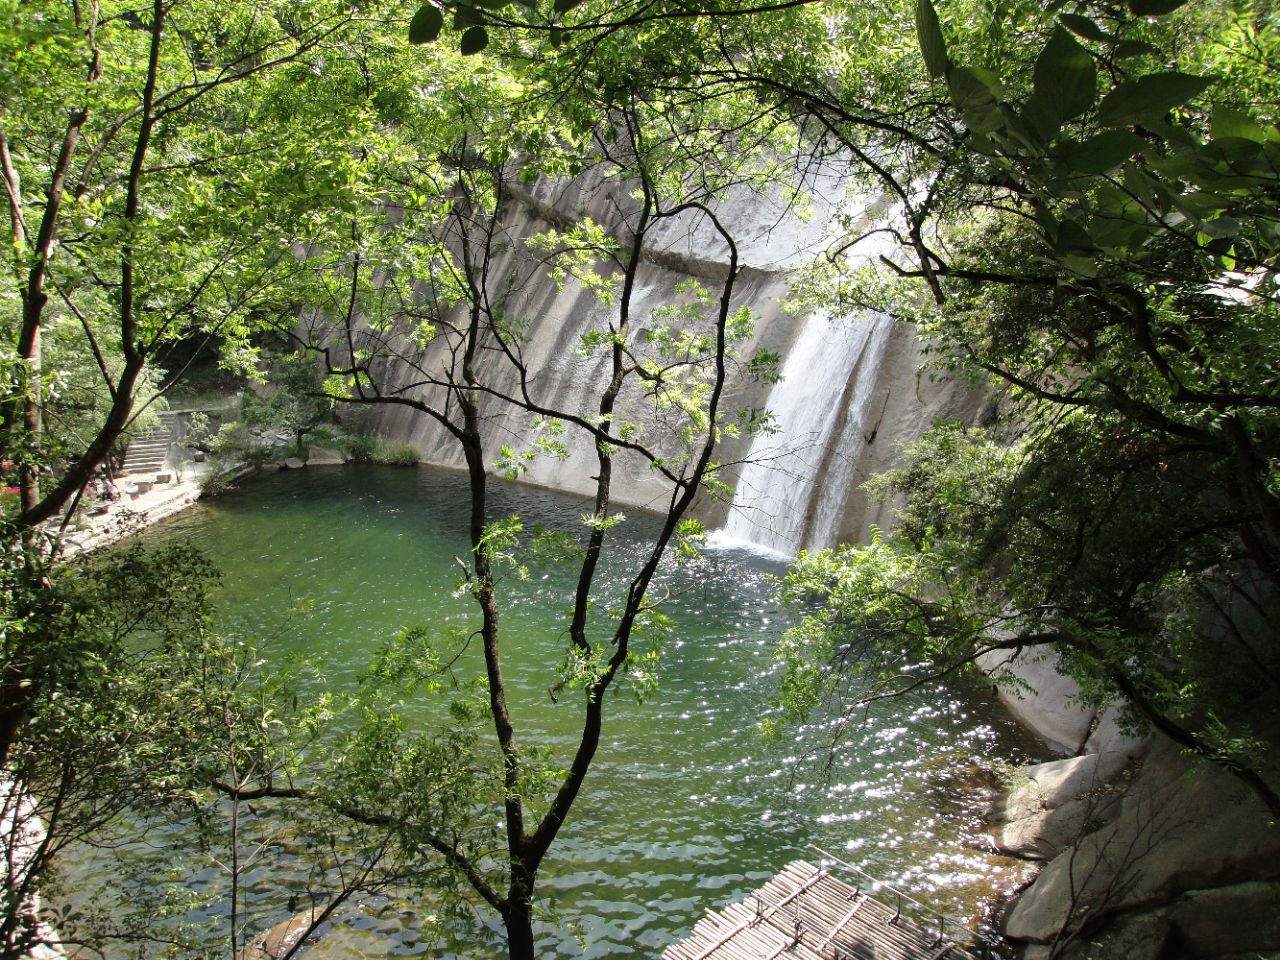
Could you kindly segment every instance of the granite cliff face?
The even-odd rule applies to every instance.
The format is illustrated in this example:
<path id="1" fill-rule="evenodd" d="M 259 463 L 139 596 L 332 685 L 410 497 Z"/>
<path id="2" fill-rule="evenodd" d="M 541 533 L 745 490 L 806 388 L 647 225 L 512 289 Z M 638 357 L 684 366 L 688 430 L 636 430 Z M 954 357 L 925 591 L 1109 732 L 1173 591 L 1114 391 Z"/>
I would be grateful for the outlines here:
<path id="1" fill-rule="evenodd" d="M 716 212 L 735 240 L 742 269 L 735 285 L 733 306 L 750 305 L 757 321 L 754 336 L 740 348 L 744 357 L 761 348 L 783 356 L 783 380 L 772 387 L 739 371 L 729 382 L 723 410 L 762 406 L 773 413 L 780 431 L 754 440 L 727 438 L 717 451 L 735 495 L 731 504 L 703 499 L 698 510 L 709 528 L 724 528 L 724 537 L 784 553 L 865 537 L 870 524 L 888 522 L 886 508 L 869 502 L 859 488 L 864 479 L 894 462 L 899 443 L 916 438 L 938 417 L 976 418 L 985 402 L 971 387 L 935 381 L 919 371 L 923 357 L 913 330 L 875 315 L 792 315 L 783 309 L 791 273 L 826 246 L 821 215 L 806 223 L 792 214 L 784 202 L 744 191 L 729 195 Z M 507 306 L 528 324 L 523 350 L 534 392 L 561 407 L 593 413 L 605 360 L 579 353 L 580 338 L 612 310 L 572 281 L 560 287 L 544 274 L 521 273 L 513 243 L 496 273 L 522 277 Z M 644 250 L 631 314 L 641 332 L 653 311 L 670 301 L 678 284 L 693 279 L 713 286 L 728 273 L 728 248 L 704 219 L 691 215 L 663 223 Z M 506 213 L 503 231 L 513 239 L 532 235 L 585 216 L 610 228 L 627 215 L 627 185 L 606 179 L 585 179 L 518 192 Z M 410 442 L 427 463 L 462 467 L 456 443 L 428 419 L 407 408 L 383 407 L 374 412 L 371 427 L 381 435 Z M 537 457 L 522 478 L 526 482 L 572 493 L 590 492 L 596 467 L 594 447 L 586 434 L 566 432 L 567 458 Z M 629 506 L 664 508 L 668 488 L 645 463 L 624 453 L 615 458 L 615 500 Z M 527 442 L 535 418 L 492 400 L 483 412 L 495 424 L 486 458 L 496 462 L 502 445 Z M 515 389 L 515 378 L 492 358 L 483 376 L 506 389 Z M 650 415 L 643 428 L 660 447 L 660 427 Z M 633 394 L 622 401 L 636 412 L 646 406 Z M 829 189 L 842 194 L 844 185 L 835 180 Z"/>

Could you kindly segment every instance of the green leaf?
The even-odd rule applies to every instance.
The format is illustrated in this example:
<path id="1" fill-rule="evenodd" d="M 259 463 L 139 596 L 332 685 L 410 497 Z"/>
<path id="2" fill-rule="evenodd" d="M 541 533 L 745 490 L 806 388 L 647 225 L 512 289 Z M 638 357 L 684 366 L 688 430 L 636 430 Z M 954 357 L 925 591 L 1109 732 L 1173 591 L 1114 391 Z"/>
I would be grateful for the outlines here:
<path id="1" fill-rule="evenodd" d="M 479 12 L 470 2 L 457 4 L 454 8 L 453 29 L 458 30 L 464 30 L 469 27 L 480 23 L 481 18 Z"/>
<path id="2" fill-rule="evenodd" d="M 1076 41 L 1064 27 L 1058 26 L 1036 61 L 1034 72 L 1034 89 L 1036 98 L 1052 112 L 1059 123 L 1072 119 L 1083 113 L 1093 104 L 1097 89 L 1097 76 L 1096 67 L 1088 51 Z"/>
<path id="3" fill-rule="evenodd" d="M 1005 117 L 998 105 L 993 104 L 984 108 L 967 110 L 963 114 L 964 121 L 969 130 L 975 134 L 984 135 L 995 132 L 1005 125 Z"/>
<path id="4" fill-rule="evenodd" d="M 1227 138 L 1240 138 L 1250 140 L 1260 144 L 1266 142 L 1268 138 L 1265 129 L 1244 113 L 1222 105 L 1214 105 L 1210 127 L 1212 136 L 1215 141 Z"/>
<path id="5" fill-rule="evenodd" d="M 1112 54 L 1118 59 L 1122 59 L 1148 55 L 1155 56 L 1160 56 L 1161 52 L 1158 48 L 1151 44 L 1143 41 L 1125 40 L 1116 45 Z"/>
<path id="6" fill-rule="evenodd" d="M 1096 260 L 1092 257 L 1081 254 L 1072 253 L 1063 255 L 1060 260 L 1066 268 L 1079 276 L 1086 278 L 1093 278 L 1098 276 L 1098 265 Z"/>
<path id="7" fill-rule="evenodd" d="M 1133 238 L 1133 225 L 1125 219 L 1095 217 L 1090 223 L 1090 235 L 1098 250 L 1123 252 L 1127 253 L 1126 248 L 1131 246 Z"/>
<path id="8" fill-rule="evenodd" d="M 994 156 L 998 155 L 998 148 L 995 142 L 988 135 L 981 133 L 974 132 L 969 141 L 970 147 L 979 153 L 988 156 Z"/>
<path id="9" fill-rule="evenodd" d="M 1120 165 L 1142 149 L 1146 144 L 1144 140 L 1128 130 L 1108 130 L 1079 143 L 1069 145 L 1064 151 L 1064 158 L 1074 172 L 1087 175 L 1100 175 Z"/>
<path id="10" fill-rule="evenodd" d="M 1065 27 L 1084 39 L 1100 42 L 1104 42 L 1112 38 L 1092 20 L 1077 14 L 1064 13 L 1059 15 L 1059 19 Z"/>
<path id="11" fill-rule="evenodd" d="M 1189 217 L 1200 220 L 1215 217 L 1232 206 L 1232 200 L 1230 196 L 1226 196 L 1206 191 L 1200 191 L 1183 194 L 1175 198 L 1175 204 L 1178 209 Z"/>
<path id="12" fill-rule="evenodd" d="M 471 27 L 464 32 L 460 41 L 460 52 L 465 56 L 475 55 L 487 47 L 489 40 L 487 32 L 483 26 L 476 25 Z"/>
<path id="13" fill-rule="evenodd" d="M 1034 216 L 1049 241 L 1056 245 L 1060 224 L 1049 205 L 1037 203 L 1034 208 Z"/>
<path id="14" fill-rule="evenodd" d="M 562 14 L 570 11 L 580 5 L 585 0 L 554 0 L 553 8 L 555 13 Z"/>
<path id="15" fill-rule="evenodd" d="M 424 44 L 435 40 L 439 35 L 443 26 L 443 14 L 433 3 L 425 3 L 417 11 L 412 19 L 409 29 L 409 41 L 414 44 Z"/>
<path id="16" fill-rule="evenodd" d="M 976 67 L 960 66 L 952 70 L 948 76 L 948 81 L 953 101 L 960 110 L 982 112 L 998 104 L 1002 93 L 1002 89 L 998 78 L 990 71 Z"/>
<path id="17" fill-rule="evenodd" d="M 1071 251 L 1091 250 L 1095 246 L 1087 230 L 1079 223 L 1073 220 L 1064 220 L 1059 225 L 1058 234 L 1056 242 L 1056 251 L 1061 254 Z"/>
<path id="18" fill-rule="evenodd" d="M 1241 137 L 1225 136 L 1220 138 L 1216 138 L 1206 146 L 1206 152 L 1213 157 L 1219 157 L 1227 162 L 1235 170 L 1241 172 L 1248 170 L 1247 162 L 1260 156 L 1263 150 L 1263 144 L 1257 140 Z"/>
<path id="19" fill-rule="evenodd" d="M 917 0 L 916 15 L 916 24 L 919 43 L 927 71 L 932 78 L 940 78 L 947 74 L 949 63 L 945 41 L 936 12 L 931 0 Z"/>
<path id="20" fill-rule="evenodd" d="M 1172 146 L 1186 148 L 1193 150 L 1200 149 L 1203 145 L 1203 141 L 1191 130 L 1179 123 L 1168 123 L 1163 116 L 1157 118 L 1147 118 L 1142 122 L 1145 130 L 1163 139 Z"/>
<path id="21" fill-rule="evenodd" d="M 1202 77 L 1174 72 L 1162 72 L 1144 76 L 1136 80 L 1119 84 L 1103 99 L 1098 112 L 1098 122 L 1104 126 L 1128 126 L 1148 117 L 1161 117 L 1171 109 L 1184 103 L 1201 93 L 1213 83 L 1213 78 Z"/>
<path id="22" fill-rule="evenodd" d="M 1020 118 L 1031 144 L 1041 151 L 1050 143 L 1056 139 L 1060 131 L 1061 124 L 1053 107 L 1046 103 L 1036 94 L 1027 100 L 1020 112 Z"/>
<path id="23" fill-rule="evenodd" d="M 1166 15 L 1176 10 L 1185 4 L 1188 0 L 1129 0 L 1129 8 L 1135 16 L 1144 17 L 1156 17 Z"/>
<path id="24" fill-rule="evenodd" d="M 1201 231 L 1213 239 L 1223 239 L 1239 237 L 1243 228 L 1241 221 L 1232 217 L 1222 216 L 1212 220 L 1208 221 L 1201 224 Z"/>

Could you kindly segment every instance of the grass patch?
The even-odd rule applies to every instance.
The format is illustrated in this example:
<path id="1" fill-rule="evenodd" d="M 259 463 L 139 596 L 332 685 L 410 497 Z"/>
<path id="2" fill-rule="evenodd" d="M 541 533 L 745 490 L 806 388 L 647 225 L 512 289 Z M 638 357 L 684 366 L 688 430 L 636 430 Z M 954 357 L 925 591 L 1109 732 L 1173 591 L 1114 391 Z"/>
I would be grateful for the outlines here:
<path id="1" fill-rule="evenodd" d="M 388 440 L 365 434 L 352 434 L 343 438 L 343 445 L 353 461 L 398 466 L 415 466 L 420 462 L 417 450 L 408 442 Z"/>
<path id="2" fill-rule="evenodd" d="M 386 465 L 399 466 L 416 466 L 419 462 L 419 456 L 417 450 L 409 443 L 402 441 L 394 441 L 378 440 L 375 444 L 373 454 L 373 462 Z"/>

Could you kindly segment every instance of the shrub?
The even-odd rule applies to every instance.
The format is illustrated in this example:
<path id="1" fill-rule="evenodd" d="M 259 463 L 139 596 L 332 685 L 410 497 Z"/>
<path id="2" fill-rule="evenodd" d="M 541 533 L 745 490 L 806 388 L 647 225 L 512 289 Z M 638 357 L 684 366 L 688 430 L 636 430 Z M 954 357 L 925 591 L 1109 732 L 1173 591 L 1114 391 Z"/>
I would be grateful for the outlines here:
<path id="1" fill-rule="evenodd" d="M 216 497 L 228 491 L 233 485 L 232 474 L 228 471 L 220 469 L 213 469 L 203 475 L 199 481 L 200 492 L 202 497 Z"/>
<path id="2" fill-rule="evenodd" d="M 357 462 L 375 462 L 375 453 L 379 442 L 376 437 L 366 434 L 349 434 L 342 438 L 341 444 L 351 459 Z"/>

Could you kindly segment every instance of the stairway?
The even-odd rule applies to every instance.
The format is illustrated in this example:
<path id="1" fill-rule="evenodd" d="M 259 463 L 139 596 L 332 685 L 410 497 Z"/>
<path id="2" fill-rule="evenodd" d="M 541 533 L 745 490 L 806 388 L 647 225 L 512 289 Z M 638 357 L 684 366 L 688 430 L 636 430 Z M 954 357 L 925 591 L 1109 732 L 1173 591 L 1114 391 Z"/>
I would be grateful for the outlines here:
<path id="1" fill-rule="evenodd" d="M 126 450 L 122 473 L 153 479 L 155 474 L 165 471 L 172 439 L 174 415 L 166 412 L 159 414 L 160 422 L 155 428 L 134 438 L 129 444 Z"/>

